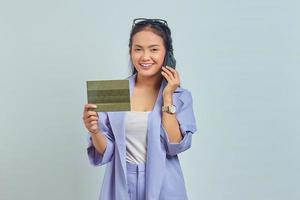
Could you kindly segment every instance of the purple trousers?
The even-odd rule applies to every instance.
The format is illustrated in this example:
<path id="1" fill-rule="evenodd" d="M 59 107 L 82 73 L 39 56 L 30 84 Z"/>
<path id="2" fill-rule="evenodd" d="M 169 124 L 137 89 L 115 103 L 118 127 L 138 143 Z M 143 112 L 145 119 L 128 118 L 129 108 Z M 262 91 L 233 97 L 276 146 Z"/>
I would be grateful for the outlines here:
<path id="1" fill-rule="evenodd" d="M 129 199 L 132 200 L 144 200 L 145 198 L 145 164 L 136 164 L 128 162 L 126 162 L 127 168 L 127 175 L 128 191 Z"/>

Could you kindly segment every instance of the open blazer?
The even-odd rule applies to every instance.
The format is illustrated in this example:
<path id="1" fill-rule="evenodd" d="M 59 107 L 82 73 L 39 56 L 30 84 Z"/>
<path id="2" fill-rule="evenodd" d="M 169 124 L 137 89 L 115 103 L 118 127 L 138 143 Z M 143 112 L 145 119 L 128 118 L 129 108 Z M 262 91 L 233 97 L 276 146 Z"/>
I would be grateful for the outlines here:
<path id="1" fill-rule="evenodd" d="M 154 108 L 149 114 L 147 130 L 147 147 L 146 170 L 146 200 L 184 200 L 188 199 L 183 176 L 177 154 L 181 153 L 191 147 L 192 135 L 196 130 L 196 124 L 193 109 L 192 96 L 188 90 L 178 87 L 173 94 L 173 103 L 177 108 L 176 116 L 179 123 L 183 138 L 180 143 L 169 143 L 168 135 L 161 123 L 162 117 L 162 113 L 161 109 L 163 101 L 162 93 L 164 88 L 167 84 L 167 80 L 163 80 L 159 92 Z M 124 120 L 125 112 L 99 112 L 99 126 L 102 132 L 107 137 L 107 147 L 103 155 L 97 152 L 92 143 L 90 135 L 88 135 L 88 146 L 87 151 L 89 159 L 92 165 L 97 166 L 107 164 L 99 200 L 128 200 L 127 176 L 126 163 L 126 152 L 125 137 Z M 132 95 L 135 83 L 136 74 L 128 77 L 130 85 L 130 95 Z"/>

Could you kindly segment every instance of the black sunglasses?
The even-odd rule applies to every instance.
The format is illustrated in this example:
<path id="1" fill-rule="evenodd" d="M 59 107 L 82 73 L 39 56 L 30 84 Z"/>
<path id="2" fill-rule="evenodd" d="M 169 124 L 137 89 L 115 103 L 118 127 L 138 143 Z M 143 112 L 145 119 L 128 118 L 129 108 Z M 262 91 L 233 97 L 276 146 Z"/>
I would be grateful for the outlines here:
<path id="1" fill-rule="evenodd" d="M 155 19 L 141 18 L 137 18 L 133 20 L 133 23 L 132 28 L 133 28 L 137 25 L 153 24 L 156 25 L 163 25 L 168 26 L 167 21 L 162 19 Z"/>

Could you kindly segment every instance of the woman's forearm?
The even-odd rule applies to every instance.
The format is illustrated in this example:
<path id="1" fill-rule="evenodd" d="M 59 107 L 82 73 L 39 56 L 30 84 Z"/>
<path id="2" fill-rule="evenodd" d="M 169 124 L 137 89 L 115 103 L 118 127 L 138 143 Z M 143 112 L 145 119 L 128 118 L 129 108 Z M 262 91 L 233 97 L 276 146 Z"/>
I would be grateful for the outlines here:
<path id="1" fill-rule="evenodd" d="M 182 135 L 180 129 L 180 127 L 175 114 L 170 114 L 166 112 L 162 112 L 162 122 L 163 126 L 167 132 L 170 143 L 179 143 L 182 139 Z M 163 101 L 164 105 L 172 105 L 173 103 L 172 95 L 171 94 L 169 95 L 164 95 Z"/>
<path id="2" fill-rule="evenodd" d="M 103 155 L 106 149 L 107 145 L 107 139 L 101 131 L 97 132 L 99 133 L 90 133 L 92 138 L 92 142 L 97 151 L 98 152 Z"/>

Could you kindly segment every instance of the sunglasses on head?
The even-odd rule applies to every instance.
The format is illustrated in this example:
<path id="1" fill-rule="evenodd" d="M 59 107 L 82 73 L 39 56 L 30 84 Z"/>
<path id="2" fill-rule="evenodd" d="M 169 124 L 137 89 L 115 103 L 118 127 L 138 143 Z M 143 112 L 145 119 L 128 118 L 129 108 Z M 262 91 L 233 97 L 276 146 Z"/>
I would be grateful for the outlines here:
<path id="1" fill-rule="evenodd" d="M 137 25 L 153 24 L 156 25 L 163 25 L 168 26 L 167 21 L 162 19 L 155 19 L 141 18 L 137 18 L 133 20 L 133 23 L 132 28 L 136 26 Z"/>

